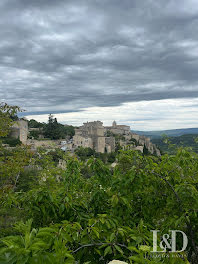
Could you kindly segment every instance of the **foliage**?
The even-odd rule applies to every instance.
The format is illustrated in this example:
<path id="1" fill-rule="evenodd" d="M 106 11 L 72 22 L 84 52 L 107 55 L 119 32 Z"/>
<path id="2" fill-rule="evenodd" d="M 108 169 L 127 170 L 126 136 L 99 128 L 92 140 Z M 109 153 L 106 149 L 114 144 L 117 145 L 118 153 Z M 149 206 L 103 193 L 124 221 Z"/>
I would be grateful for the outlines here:
<path id="1" fill-rule="evenodd" d="M 111 137 L 116 135 L 112 132 L 108 130 L 105 132 L 105 136 L 107 137 Z"/>
<path id="2" fill-rule="evenodd" d="M 16 106 L 10 106 L 5 103 L 0 103 L 0 137 L 6 137 L 8 134 L 9 133 L 9 129 L 13 123 L 12 117 L 16 115 L 17 111 L 21 110 Z"/>
<path id="3" fill-rule="evenodd" d="M 12 193 L 15 193 L 16 188 L 21 172 L 24 171 L 24 167 L 29 164 L 30 159 L 32 155 L 28 148 L 21 147 L 17 146 L 16 148 L 10 150 L 6 148 L 0 143 L 0 224 L 2 232 L 2 235 L 9 234 L 10 230 L 9 229 L 13 222 L 17 221 L 21 217 L 21 213 L 15 205 L 12 209 L 10 204 L 17 203 L 16 198 L 12 199 Z M 20 109 L 15 106 L 9 106 L 6 104 L 0 104 L 0 137 L 4 143 L 8 143 L 12 146 L 16 145 L 21 141 L 14 139 L 10 139 L 8 136 L 9 132 L 17 113 Z"/>
<path id="4" fill-rule="evenodd" d="M 3 196 L 6 189 L 11 189 L 16 187 L 16 183 L 18 179 L 20 173 L 24 168 L 24 166 L 28 164 L 31 153 L 26 148 L 22 147 L 18 147 L 12 150 L 8 150 L 7 148 L 2 147 L 1 143 L 0 146 L 0 200 L 2 195 Z M 12 118 L 20 109 L 18 107 L 14 106 L 9 106 L 6 104 L 1 104 L 0 107 L 0 137 L 5 140 L 5 137 L 8 136 L 9 130 L 13 123 Z M 11 139 L 12 143 L 17 143 L 17 141 Z"/>
<path id="5" fill-rule="evenodd" d="M 134 138 L 130 138 L 132 139 L 128 140 L 136 146 L 138 146 L 138 143 L 136 139 Z"/>
<path id="6" fill-rule="evenodd" d="M 4 143 L 2 144 L 7 144 L 11 147 L 17 147 L 15 146 L 20 145 L 23 143 L 19 140 L 21 139 L 9 137 L 5 137 L 7 138 L 3 138 L 2 142 Z"/>
<path id="7" fill-rule="evenodd" d="M 93 157 L 98 158 L 104 162 L 105 163 L 112 163 L 114 162 L 116 158 L 116 154 L 115 152 L 107 153 L 99 153 L 94 150 L 90 148 L 87 148 L 79 147 L 75 150 L 75 154 L 79 157 L 81 161 L 86 161 L 88 158 Z"/>
<path id="8" fill-rule="evenodd" d="M 74 128 L 71 126 L 65 126 L 57 122 L 57 119 L 53 117 L 54 116 L 50 114 L 49 117 L 47 125 L 46 123 L 43 129 L 43 133 L 46 138 L 55 139 L 62 139 L 68 137 L 66 136 L 72 137 L 74 134 Z"/>
<path id="9" fill-rule="evenodd" d="M 25 170 L 20 172 L 20 173 L 16 187 L 16 191 L 23 191 L 25 192 L 36 186 L 38 181 L 39 170 L 33 167 L 31 168 L 26 167 Z"/>
<path id="10" fill-rule="evenodd" d="M 93 157 L 86 162 L 78 161 L 75 157 L 67 156 L 62 157 L 66 163 L 66 169 L 57 168 L 51 157 L 42 151 L 34 157 L 34 164 L 39 166 L 37 184 L 19 193 L 12 192 L 9 206 L 23 208 L 23 224 L 19 223 L 24 229 L 16 229 L 21 232 L 17 234 L 14 228 L 11 236 L 2 238 L 1 253 L 3 263 L 43 263 L 76 263 L 87 263 L 106 263 L 113 259 L 118 259 L 133 263 L 188 263 L 187 260 L 177 259 L 159 260 L 153 259 L 150 253 L 152 249 L 152 234 L 149 230 L 156 229 L 164 233 L 171 229 L 178 229 L 184 231 L 189 239 L 188 256 L 192 263 L 196 263 L 194 259 L 197 253 L 195 245 L 198 241 L 198 223 L 197 219 L 198 199 L 197 173 L 198 167 L 198 156 L 194 153 L 181 148 L 175 156 L 164 155 L 159 159 L 155 157 L 141 155 L 138 151 L 121 151 L 117 158 L 117 165 L 113 171 L 99 159 Z M 88 179 L 82 172 L 86 169 L 89 174 Z M 4 203 L 5 208 L 9 205 Z"/>
<path id="11" fill-rule="evenodd" d="M 149 153 L 149 151 L 145 144 L 144 145 L 143 150 L 143 154 L 146 155 L 150 154 Z"/>
<path id="12" fill-rule="evenodd" d="M 152 143 L 156 144 L 160 148 L 162 152 L 167 153 L 174 154 L 176 149 L 175 146 L 180 147 L 191 147 L 194 152 L 198 153 L 198 145 L 196 141 L 196 139 L 198 135 L 194 134 L 188 134 L 184 135 L 175 137 L 171 137 L 163 136 L 159 138 L 153 139 L 152 138 Z M 171 143 L 172 147 L 170 145 Z"/>
<path id="13" fill-rule="evenodd" d="M 87 159 L 92 156 L 95 156 L 96 153 L 95 150 L 94 150 L 90 148 L 88 148 L 78 147 L 75 151 L 76 154 L 80 159 L 85 161 Z"/>
<path id="14" fill-rule="evenodd" d="M 119 142 L 121 140 L 125 141 L 125 139 L 124 135 L 118 134 L 116 134 L 112 132 L 107 130 L 105 134 L 106 137 L 114 137 L 116 142 Z"/>
<path id="15" fill-rule="evenodd" d="M 28 127 L 31 128 L 43 128 L 45 124 L 37 121 L 33 119 L 32 119 L 28 121 Z"/>
<path id="16" fill-rule="evenodd" d="M 73 126 L 66 125 L 65 127 L 64 125 L 64 128 L 65 134 L 71 138 L 75 135 L 75 131 Z"/>
<path id="17" fill-rule="evenodd" d="M 145 155 L 133 150 L 119 151 L 115 157 L 117 165 L 113 168 L 99 156 L 93 156 L 80 159 L 73 155 L 62 152 L 58 153 L 51 152 L 41 149 L 34 153 L 23 147 L 18 147 L 10 151 L 1 146 L 0 159 L 1 190 L 0 197 L 1 212 L 0 223 L 1 228 L 0 249 L 0 263 L 8 264 L 61 263 L 85 263 L 89 264 L 106 263 L 113 259 L 117 259 L 134 264 L 155 264 L 159 263 L 170 264 L 198 264 L 198 221 L 197 217 L 198 207 L 198 155 L 190 150 L 183 148 L 178 149 L 174 155 L 165 154 L 160 157 Z M 168 258 L 154 258 L 152 251 L 152 234 L 151 230 L 160 230 L 161 234 L 165 234 L 170 230 L 180 230 L 186 233 L 189 241 L 186 253 L 188 257 L 176 258 L 171 253 L 167 251 Z M 62 169 L 57 164 L 59 158 L 64 161 L 65 165 Z M 177 242 L 180 249 L 182 245 L 182 240 L 179 236 Z"/>
<path id="18" fill-rule="evenodd" d="M 53 162 L 55 162 L 55 164 L 58 164 L 60 159 L 61 161 L 64 157 L 64 154 L 62 150 L 58 149 L 48 152 L 48 156 L 51 156 Z"/>
<path id="19" fill-rule="evenodd" d="M 29 138 L 38 140 L 39 138 L 40 133 L 41 135 L 41 131 L 36 131 L 32 130 L 34 131 L 30 131 L 28 137 Z"/>

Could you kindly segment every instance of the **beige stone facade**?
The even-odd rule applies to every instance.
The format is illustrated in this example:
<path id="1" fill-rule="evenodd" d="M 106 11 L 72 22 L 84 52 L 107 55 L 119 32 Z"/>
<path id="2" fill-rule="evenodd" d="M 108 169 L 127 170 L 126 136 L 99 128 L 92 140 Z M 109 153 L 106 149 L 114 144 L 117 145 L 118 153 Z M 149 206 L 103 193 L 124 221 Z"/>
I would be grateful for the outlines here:
<path id="1" fill-rule="evenodd" d="M 112 126 L 103 126 L 103 123 L 100 121 L 95 121 L 93 122 L 89 122 L 85 123 L 77 129 L 75 131 L 75 135 L 73 138 L 73 143 L 76 148 L 80 146 L 85 147 L 89 147 L 93 149 L 97 152 L 105 153 L 105 152 L 109 153 L 115 151 L 115 135 L 120 135 L 121 139 L 116 141 L 123 149 L 131 149 L 138 150 L 142 152 L 146 148 L 151 154 L 155 154 L 160 157 L 160 152 L 155 145 L 151 143 L 150 138 L 140 135 L 135 134 L 130 130 L 130 126 L 122 125 L 118 125 L 114 120 Z"/>
<path id="2" fill-rule="evenodd" d="M 105 132 L 109 131 L 114 134 L 126 135 L 130 133 L 130 126 L 122 125 L 116 125 L 118 124 L 114 121 L 112 124 L 112 126 L 106 126 L 105 128 Z"/>
<path id="3" fill-rule="evenodd" d="M 28 139 L 27 141 L 27 145 L 31 146 L 32 149 L 36 149 L 41 147 L 44 148 L 49 149 L 53 149 L 57 148 L 60 144 L 60 140 L 40 140 Z"/>
<path id="4" fill-rule="evenodd" d="M 122 125 L 116 125 L 118 124 L 114 121 L 112 124 L 112 126 L 106 126 L 105 129 L 105 133 L 108 134 L 108 132 L 109 132 L 115 135 L 121 135 L 121 138 L 118 143 L 124 149 L 131 149 L 138 150 L 142 152 L 143 152 L 145 146 L 149 153 L 159 156 L 161 155 L 159 150 L 157 148 L 150 140 L 150 138 L 140 135 L 136 134 L 131 131 L 130 126 Z"/>
<path id="5" fill-rule="evenodd" d="M 115 151 L 115 138 L 113 137 L 105 137 L 105 144 L 106 152 L 109 153 L 113 151 Z"/>
<path id="6" fill-rule="evenodd" d="M 16 121 L 15 121 L 12 127 L 11 128 L 10 136 L 16 138 L 17 138 L 25 145 L 27 144 L 28 130 L 28 121 L 24 120 L 25 119 L 21 119 Z"/>
<path id="7" fill-rule="evenodd" d="M 104 127 L 102 122 L 100 121 L 96 121 L 92 122 L 89 122 L 85 123 L 77 129 L 75 131 L 75 135 L 73 138 L 73 144 L 77 147 L 81 146 L 84 147 L 89 147 L 93 149 L 97 152 L 98 152 L 102 153 L 115 151 L 115 139 L 112 137 L 105 137 L 105 127 Z"/>
<path id="8" fill-rule="evenodd" d="M 93 142 L 92 138 L 88 137 L 84 137 L 81 135 L 77 134 L 73 137 L 73 141 L 74 145 L 84 147 L 84 148 L 86 147 L 93 148 Z"/>

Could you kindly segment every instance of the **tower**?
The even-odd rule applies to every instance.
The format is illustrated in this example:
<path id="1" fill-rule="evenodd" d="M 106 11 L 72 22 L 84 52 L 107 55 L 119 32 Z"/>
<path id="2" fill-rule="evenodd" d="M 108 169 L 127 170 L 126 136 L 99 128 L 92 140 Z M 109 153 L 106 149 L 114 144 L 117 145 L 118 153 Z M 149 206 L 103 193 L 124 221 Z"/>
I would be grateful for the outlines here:
<path id="1" fill-rule="evenodd" d="M 112 124 L 113 127 L 115 128 L 117 125 L 116 121 L 114 120 Z"/>

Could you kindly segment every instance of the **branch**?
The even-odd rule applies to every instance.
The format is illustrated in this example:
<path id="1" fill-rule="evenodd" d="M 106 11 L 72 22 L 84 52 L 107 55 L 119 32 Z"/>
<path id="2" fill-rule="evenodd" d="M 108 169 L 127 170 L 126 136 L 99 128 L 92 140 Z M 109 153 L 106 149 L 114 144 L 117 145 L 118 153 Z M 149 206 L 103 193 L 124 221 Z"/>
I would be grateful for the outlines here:
<path id="1" fill-rule="evenodd" d="M 165 178 L 159 174 L 154 172 L 153 170 L 152 172 L 153 174 L 159 177 L 165 181 L 169 186 L 173 192 L 177 199 L 180 207 L 181 209 L 182 207 L 181 208 L 182 202 L 180 198 L 174 189 L 174 188 L 170 182 Z M 182 210 L 183 212 L 183 209 Z"/>
<path id="2" fill-rule="evenodd" d="M 107 244 L 108 246 L 108 243 L 97 243 L 93 244 L 86 244 L 81 246 L 72 252 L 75 253 L 81 249 L 85 247 L 99 246 Z"/>
<path id="3" fill-rule="evenodd" d="M 86 244 L 81 246 L 72 252 L 73 253 L 75 253 L 81 249 L 86 247 L 99 246 L 105 245 L 109 245 L 114 246 L 112 245 L 117 245 L 121 247 L 123 247 L 129 250 L 126 245 L 117 243 L 94 243 L 92 244 Z"/>

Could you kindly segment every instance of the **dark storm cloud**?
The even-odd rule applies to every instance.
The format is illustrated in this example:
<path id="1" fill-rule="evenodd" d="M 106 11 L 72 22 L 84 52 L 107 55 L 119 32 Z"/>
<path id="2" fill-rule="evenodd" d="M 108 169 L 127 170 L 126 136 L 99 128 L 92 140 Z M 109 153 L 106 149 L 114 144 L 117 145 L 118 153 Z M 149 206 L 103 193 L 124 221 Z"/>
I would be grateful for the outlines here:
<path id="1" fill-rule="evenodd" d="M 93 106 L 116 106 L 126 102 L 131 102 L 145 100 L 157 100 L 175 98 L 189 98 L 198 97 L 198 76 L 197 72 L 198 64 L 198 3 L 192 0 L 184 1 L 157 1 L 151 0 L 143 1 L 97 0 L 67 1 L 37 0 L 33 1 L 19 0 L 2 0 L 0 6 L 0 98 L 8 103 L 20 105 L 32 114 L 51 113 L 64 113 L 76 111 Z"/>

